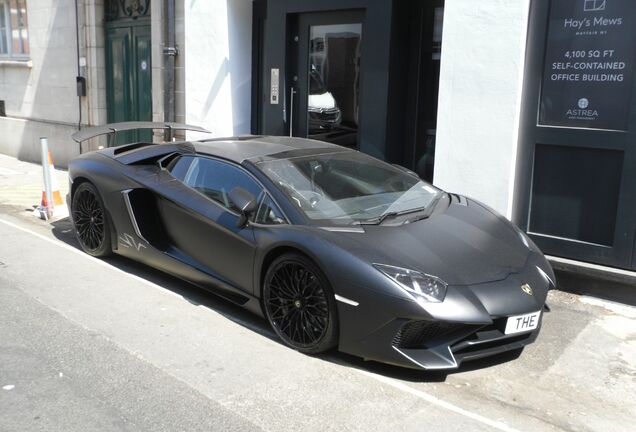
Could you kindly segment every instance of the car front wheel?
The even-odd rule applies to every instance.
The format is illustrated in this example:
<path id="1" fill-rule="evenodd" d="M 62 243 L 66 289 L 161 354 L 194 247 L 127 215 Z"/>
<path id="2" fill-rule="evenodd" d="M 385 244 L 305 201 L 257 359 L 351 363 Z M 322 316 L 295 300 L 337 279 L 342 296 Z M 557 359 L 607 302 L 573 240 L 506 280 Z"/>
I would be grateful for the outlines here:
<path id="1" fill-rule="evenodd" d="M 109 255 L 112 251 L 110 241 L 110 233 L 105 210 L 102 200 L 96 188 L 91 183 L 85 182 L 79 185 L 72 198 L 72 218 L 78 240 L 83 250 L 88 254 L 97 257 L 101 257 Z"/>
<path id="2" fill-rule="evenodd" d="M 270 266 L 265 277 L 263 291 L 263 299 L 264 307 L 268 320 L 279 337 L 289 346 L 301 352 L 308 354 L 316 354 L 329 350 L 337 345 L 338 331 L 337 310 L 333 293 L 326 277 L 314 263 L 303 255 L 295 253 L 288 253 L 277 258 Z"/>

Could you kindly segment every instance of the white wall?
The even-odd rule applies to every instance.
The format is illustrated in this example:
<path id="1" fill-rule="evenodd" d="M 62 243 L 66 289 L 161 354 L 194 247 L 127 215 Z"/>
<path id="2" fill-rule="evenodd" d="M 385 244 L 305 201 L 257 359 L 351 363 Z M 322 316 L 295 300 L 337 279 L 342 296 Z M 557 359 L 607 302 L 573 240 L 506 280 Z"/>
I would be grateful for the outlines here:
<path id="1" fill-rule="evenodd" d="M 517 151 L 518 131 L 529 4 L 529 0 L 446 0 L 444 16 L 434 181 L 436 185 L 451 192 L 461 193 L 484 202 L 510 218 Z"/>
<path id="2" fill-rule="evenodd" d="M 211 130 L 215 136 L 227 136 L 250 133 L 251 85 L 251 68 L 252 0 L 208 0 L 185 3 L 185 48 L 183 52 L 185 59 L 185 110 L 187 123 L 204 126 Z M 195 134 L 188 134 L 188 138 L 194 138 Z"/>

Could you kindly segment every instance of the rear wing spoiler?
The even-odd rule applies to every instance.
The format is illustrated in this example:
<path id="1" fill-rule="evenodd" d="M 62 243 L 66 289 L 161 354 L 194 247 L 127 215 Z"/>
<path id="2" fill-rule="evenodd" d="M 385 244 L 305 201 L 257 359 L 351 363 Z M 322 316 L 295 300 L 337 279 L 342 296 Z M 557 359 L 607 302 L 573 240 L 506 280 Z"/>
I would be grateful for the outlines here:
<path id="1" fill-rule="evenodd" d="M 207 133 L 212 133 L 208 130 L 198 126 L 169 122 L 154 122 L 132 121 L 130 122 L 111 123 L 105 125 L 92 127 L 80 130 L 70 135 L 74 141 L 80 144 L 89 139 L 104 135 L 109 135 L 108 147 L 114 146 L 116 136 L 117 132 L 138 129 L 168 130 L 168 142 L 172 141 L 175 130 L 184 130 Z"/>

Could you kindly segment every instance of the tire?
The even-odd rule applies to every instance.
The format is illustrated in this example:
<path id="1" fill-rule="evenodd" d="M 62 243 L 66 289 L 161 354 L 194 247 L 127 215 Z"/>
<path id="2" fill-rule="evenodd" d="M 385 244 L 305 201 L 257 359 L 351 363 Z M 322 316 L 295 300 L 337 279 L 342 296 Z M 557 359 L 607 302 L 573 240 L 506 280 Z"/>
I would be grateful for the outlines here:
<path id="1" fill-rule="evenodd" d="M 72 203 L 72 219 L 77 239 L 82 249 L 88 254 L 95 257 L 105 257 L 112 253 L 110 229 L 107 216 L 103 202 L 100 195 L 95 186 L 88 182 L 81 183 L 73 194 Z"/>
<path id="2" fill-rule="evenodd" d="M 334 348 L 338 341 L 338 322 L 337 309 L 333 292 L 325 275 L 311 260 L 298 253 L 287 253 L 277 258 L 271 263 L 265 276 L 263 288 L 263 303 L 266 316 L 275 332 L 284 343 L 298 351 L 307 354 L 318 354 Z"/>

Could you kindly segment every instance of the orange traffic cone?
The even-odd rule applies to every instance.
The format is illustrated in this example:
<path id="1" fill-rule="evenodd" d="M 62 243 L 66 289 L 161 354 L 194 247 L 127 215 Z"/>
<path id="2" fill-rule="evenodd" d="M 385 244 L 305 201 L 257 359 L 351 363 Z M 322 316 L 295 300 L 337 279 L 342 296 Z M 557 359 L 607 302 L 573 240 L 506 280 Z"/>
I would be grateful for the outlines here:
<path id="1" fill-rule="evenodd" d="M 41 203 L 40 206 L 44 208 L 52 207 L 53 209 L 57 206 L 63 206 L 64 204 L 59 187 L 51 153 L 49 149 L 48 154 L 48 164 L 50 169 L 51 177 L 51 198 L 52 202 L 49 207 L 47 200 L 47 196 L 46 192 L 45 187 L 43 187 Z"/>
<path id="2" fill-rule="evenodd" d="M 52 158 L 51 154 L 48 148 L 48 143 L 45 137 L 40 139 L 42 149 L 43 183 L 43 190 L 40 205 L 36 207 L 33 213 L 34 215 L 46 220 L 52 217 L 61 217 L 68 216 L 68 210 L 64 204 L 57 180 Z"/>

